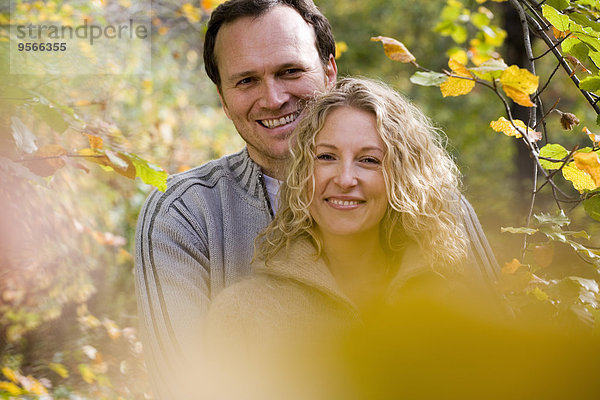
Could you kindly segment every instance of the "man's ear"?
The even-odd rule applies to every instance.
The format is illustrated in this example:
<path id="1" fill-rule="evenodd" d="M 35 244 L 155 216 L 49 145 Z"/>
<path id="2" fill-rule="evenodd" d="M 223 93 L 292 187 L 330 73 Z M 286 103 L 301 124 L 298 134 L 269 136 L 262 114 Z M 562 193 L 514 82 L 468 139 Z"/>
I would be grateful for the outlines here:
<path id="1" fill-rule="evenodd" d="M 337 76 L 337 67 L 334 56 L 330 54 L 329 57 L 325 72 L 326 72 L 327 86 L 329 88 L 333 87 L 335 85 Z"/>
<path id="2" fill-rule="evenodd" d="M 231 118 L 226 102 L 225 102 L 220 90 L 218 86 L 217 88 L 217 92 L 222 106 L 223 110 L 227 117 L 231 120 Z"/>

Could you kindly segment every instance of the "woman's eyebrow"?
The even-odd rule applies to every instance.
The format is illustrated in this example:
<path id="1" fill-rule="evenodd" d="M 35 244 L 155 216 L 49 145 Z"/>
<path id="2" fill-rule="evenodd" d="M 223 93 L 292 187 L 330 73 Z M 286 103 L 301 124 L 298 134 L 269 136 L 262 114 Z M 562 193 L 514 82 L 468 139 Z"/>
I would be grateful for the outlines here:
<path id="1" fill-rule="evenodd" d="M 384 151 L 382 147 L 376 146 L 364 146 L 359 149 L 359 151 L 372 151 L 374 150 L 383 152 Z M 314 147 L 324 147 L 334 149 L 338 149 L 337 145 L 326 143 L 319 143 Z"/>

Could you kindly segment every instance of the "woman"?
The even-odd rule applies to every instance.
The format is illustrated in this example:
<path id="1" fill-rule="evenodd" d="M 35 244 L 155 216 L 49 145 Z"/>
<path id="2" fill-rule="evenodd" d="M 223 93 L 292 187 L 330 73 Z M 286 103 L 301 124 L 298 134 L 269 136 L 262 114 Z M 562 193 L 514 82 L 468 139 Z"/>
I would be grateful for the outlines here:
<path id="1" fill-rule="evenodd" d="M 347 78 L 339 81 L 333 90 L 319 97 L 305 108 L 304 116 L 295 133 L 289 170 L 280 194 L 281 208 L 272 222 L 257 240 L 257 250 L 253 264 L 254 276 L 227 289 L 214 300 L 207 322 L 209 345 L 234 338 L 258 353 L 276 343 L 290 343 L 290 335 L 306 338 L 308 333 L 317 338 L 364 321 L 384 306 L 423 296 L 444 299 L 455 283 L 473 278 L 489 282 L 495 275 L 494 262 L 472 210 L 459 191 L 459 174 L 454 162 L 443 149 L 441 134 L 418 109 L 387 85 L 366 79 Z"/>

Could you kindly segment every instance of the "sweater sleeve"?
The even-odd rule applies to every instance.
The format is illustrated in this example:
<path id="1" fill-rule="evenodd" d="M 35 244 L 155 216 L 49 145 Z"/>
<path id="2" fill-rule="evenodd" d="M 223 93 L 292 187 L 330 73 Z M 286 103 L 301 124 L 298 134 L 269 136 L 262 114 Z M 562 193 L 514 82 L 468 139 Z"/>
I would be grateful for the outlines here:
<path id="1" fill-rule="evenodd" d="M 475 212 L 471 205 L 465 197 L 461 195 L 461 205 L 463 212 L 463 220 L 464 226 L 469 242 L 469 251 L 470 265 L 477 271 L 472 271 L 481 278 L 484 282 L 491 283 L 497 281 L 499 274 L 499 267 L 495 257 Z"/>
<path id="2" fill-rule="evenodd" d="M 190 387 L 200 368 L 199 346 L 202 320 L 209 306 L 210 292 L 209 276 L 210 276 L 206 229 L 198 223 L 198 216 L 186 215 L 186 207 L 177 207 L 176 200 L 170 199 L 168 194 L 154 192 L 147 200 L 139 216 L 136 233 L 135 275 L 141 335 L 148 372 L 157 399 L 164 400 L 191 398 Z"/>

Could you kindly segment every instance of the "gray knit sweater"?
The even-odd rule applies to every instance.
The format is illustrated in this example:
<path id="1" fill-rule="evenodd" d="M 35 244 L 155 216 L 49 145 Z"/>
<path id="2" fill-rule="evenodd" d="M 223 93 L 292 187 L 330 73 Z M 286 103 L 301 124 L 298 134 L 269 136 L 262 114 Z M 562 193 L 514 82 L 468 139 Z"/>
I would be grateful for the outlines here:
<path id="1" fill-rule="evenodd" d="M 180 398 L 180 390 L 185 382 L 182 373 L 195 368 L 195 346 L 199 341 L 200 327 L 210 301 L 219 291 L 249 274 L 254 238 L 272 219 L 269 203 L 262 182 L 260 169 L 249 157 L 246 149 L 169 178 L 166 193 L 154 191 L 148 198 L 139 216 L 136 235 L 135 274 L 141 334 L 147 366 L 156 393 L 161 400 Z"/>
<path id="2" fill-rule="evenodd" d="M 135 274 L 141 334 L 147 366 L 157 399 L 183 399 L 189 388 L 185 388 L 200 368 L 196 347 L 201 345 L 199 336 L 202 331 L 202 323 L 212 299 L 224 288 L 249 275 L 255 237 L 273 219 L 260 168 L 251 160 L 246 149 L 238 153 L 215 160 L 199 167 L 170 177 L 166 193 L 154 191 L 148 198 L 140 213 L 136 234 Z M 494 281 L 497 273 L 496 262 L 476 216 L 468 202 L 463 197 L 464 223 L 470 241 L 472 254 L 479 266 L 478 271 L 485 280 Z"/>

